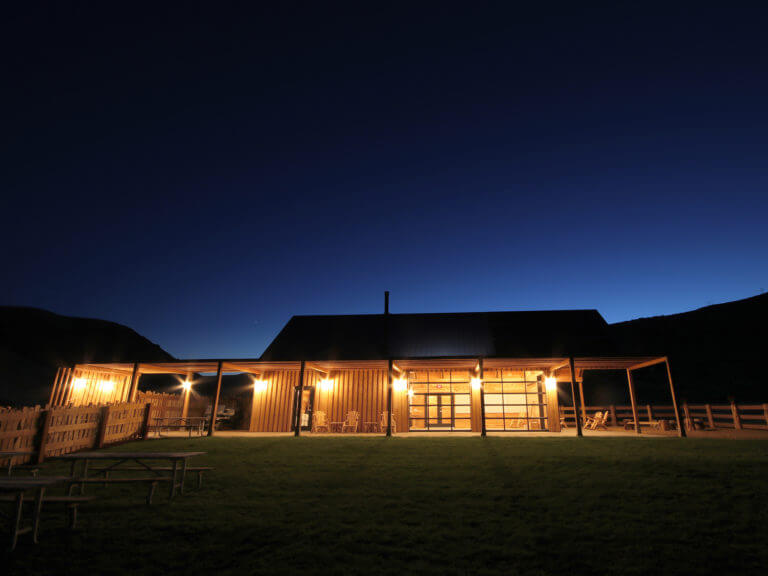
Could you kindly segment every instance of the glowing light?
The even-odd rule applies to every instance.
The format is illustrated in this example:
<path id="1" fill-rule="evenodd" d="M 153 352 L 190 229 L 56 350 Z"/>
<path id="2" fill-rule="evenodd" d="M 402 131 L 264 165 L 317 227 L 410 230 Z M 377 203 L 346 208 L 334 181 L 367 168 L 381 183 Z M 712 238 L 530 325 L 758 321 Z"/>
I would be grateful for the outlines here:
<path id="1" fill-rule="evenodd" d="M 262 393 L 266 391 L 268 387 L 268 382 L 265 380 L 259 379 L 255 379 L 253 384 L 255 392 Z"/>
<path id="2" fill-rule="evenodd" d="M 332 390 L 334 386 L 334 381 L 329 378 L 325 378 L 320 380 L 319 385 L 321 390 L 326 391 L 330 391 Z"/>
<path id="3" fill-rule="evenodd" d="M 189 391 L 191 388 L 192 384 L 189 380 L 185 380 L 182 384 L 182 388 L 186 391 Z"/>
<path id="4" fill-rule="evenodd" d="M 73 390 L 80 391 L 84 390 L 86 385 L 86 382 L 84 378 L 75 378 L 72 383 L 72 386 Z"/>
<path id="5" fill-rule="evenodd" d="M 100 382 L 100 387 L 103 393 L 111 393 L 114 389 L 114 385 L 113 381 L 105 380 Z"/>
<path id="6" fill-rule="evenodd" d="M 406 391 L 408 387 L 408 381 L 404 378 L 396 378 L 393 382 L 393 386 L 394 390 L 398 392 L 402 392 Z"/>
<path id="7" fill-rule="evenodd" d="M 547 391 L 553 391 L 557 389 L 557 379 L 554 377 L 545 377 L 545 386 Z"/>
<path id="8" fill-rule="evenodd" d="M 408 394 L 409 400 L 412 400 L 415 394 L 413 389 L 412 389 L 408 391 Z"/>
<path id="9" fill-rule="evenodd" d="M 478 377 L 474 377 L 472 378 L 471 379 L 471 385 L 473 390 L 478 390 L 481 388 L 482 384 L 482 379 Z"/>

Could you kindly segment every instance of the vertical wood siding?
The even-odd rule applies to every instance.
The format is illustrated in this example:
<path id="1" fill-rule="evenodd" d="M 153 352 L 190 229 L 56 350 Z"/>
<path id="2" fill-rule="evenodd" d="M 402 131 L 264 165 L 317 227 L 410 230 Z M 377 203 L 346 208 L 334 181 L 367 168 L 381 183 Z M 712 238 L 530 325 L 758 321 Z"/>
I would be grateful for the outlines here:
<path id="1" fill-rule="evenodd" d="M 298 384 L 299 371 L 295 370 L 266 372 L 261 378 L 267 382 L 267 389 L 261 393 L 254 390 L 253 403 L 253 410 L 250 423 L 250 431 L 257 432 L 287 432 L 291 430 L 291 418 L 293 411 L 292 403 L 294 396 L 294 389 Z"/>

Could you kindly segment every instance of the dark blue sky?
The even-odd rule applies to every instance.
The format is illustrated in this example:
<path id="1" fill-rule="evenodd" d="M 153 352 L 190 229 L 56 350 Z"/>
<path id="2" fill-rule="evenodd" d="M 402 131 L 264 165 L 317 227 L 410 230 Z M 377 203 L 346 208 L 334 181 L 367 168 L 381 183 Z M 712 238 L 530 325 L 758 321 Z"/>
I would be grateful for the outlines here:
<path id="1" fill-rule="evenodd" d="M 510 3 L 245 3 L 23 3 L 3 15 L 2 223 L 3 271 L 0 303 L 37 306 L 65 314 L 105 318 L 129 325 L 179 357 L 257 356 L 292 314 L 381 312 L 383 289 L 392 290 L 392 312 L 598 308 L 608 321 L 681 311 L 768 290 L 768 13 L 756 3 L 575 5 L 535 3 L 534 9 Z"/>

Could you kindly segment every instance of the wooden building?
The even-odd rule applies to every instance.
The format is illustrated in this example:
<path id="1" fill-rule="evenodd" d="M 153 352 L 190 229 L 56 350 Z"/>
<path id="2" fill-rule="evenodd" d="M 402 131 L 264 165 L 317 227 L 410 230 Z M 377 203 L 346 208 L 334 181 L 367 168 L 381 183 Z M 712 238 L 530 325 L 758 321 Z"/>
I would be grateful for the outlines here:
<path id="1" fill-rule="evenodd" d="M 626 370 L 631 405 L 636 405 L 632 370 L 665 362 L 679 433 L 683 434 L 667 357 L 623 356 L 609 338 L 607 324 L 596 310 L 564 311 L 439 314 L 389 314 L 293 317 L 259 359 L 182 360 L 170 362 L 87 364 L 61 368 L 51 394 L 51 405 L 82 404 L 134 399 L 141 374 L 176 374 L 185 381 L 184 393 L 188 399 L 195 373 L 217 374 L 217 388 L 212 402 L 211 423 L 217 412 L 223 374 L 249 373 L 253 380 L 248 429 L 254 432 L 349 432 L 394 433 L 449 431 L 478 432 L 561 431 L 558 387 L 567 386 L 577 414 L 583 407 L 582 377 L 585 370 Z"/>

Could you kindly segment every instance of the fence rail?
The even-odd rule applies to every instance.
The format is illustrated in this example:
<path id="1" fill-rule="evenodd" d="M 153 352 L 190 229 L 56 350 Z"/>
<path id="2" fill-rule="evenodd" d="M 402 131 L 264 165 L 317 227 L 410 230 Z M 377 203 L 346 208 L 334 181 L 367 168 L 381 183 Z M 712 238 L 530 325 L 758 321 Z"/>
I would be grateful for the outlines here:
<path id="1" fill-rule="evenodd" d="M 14 463 L 42 462 L 45 458 L 82 450 L 97 448 L 146 436 L 151 416 L 175 417 L 181 415 L 183 401 L 180 396 L 170 394 L 140 393 L 137 402 L 81 406 L 57 406 L 46 408 L 0 409 L 0 451 L 34 452 L 33 456 L 14 456 Z M 0 466 L 5 466 L 9 461 L 0 458 Z"/>
<path id="2" fill-rule="evenodd" d="M 768 404 L 693 404 L 683 403 L 680 407 L 682 416 L 686 429 L 690 430 L 694 428 L 707 429 L 729 429 L 733 430 L 750 429 L 768 430 Z M 593 416 L 598 412 L 609 412 L 608 425 L 621 426 L 625 423 L 633 420 L 632 408 L 628 405 L 590 405 L 585 407 L 588 416 Z M 639 421 L 676 420 L 673 405 L 638 404 L 637 408 Z M 568 425 L 575 425 L 574 406 L 560 406 L 561 416 Z"/>

